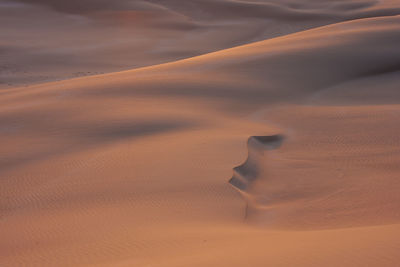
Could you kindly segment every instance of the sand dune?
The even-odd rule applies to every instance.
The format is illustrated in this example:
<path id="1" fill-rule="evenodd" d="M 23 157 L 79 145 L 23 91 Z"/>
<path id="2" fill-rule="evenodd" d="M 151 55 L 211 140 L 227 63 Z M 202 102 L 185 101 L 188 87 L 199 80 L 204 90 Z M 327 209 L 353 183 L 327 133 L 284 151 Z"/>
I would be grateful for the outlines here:
<path id="1" fill-rule="evenodd" d="M 399 163 L 400 127 L 396 122 L 400 115 L 399 95 L 400 69 L 400 29 L 399 4 L 395 1 L 199 1 L 90 1 L 26 1 L 0 1 L 1 40 L 0 101 L 0 266 L 341 266 L 397 266 L 399 261 L 400 234 Z"/>
<path id="2" fill-rule="evenodd" d="M 37 83 L 112 72 L 174 61 L 237 46 L 343 21 L 382 16 L 392 16 L 400 14 L 400 6 L 397 1 L 235 1 L 228 0 L 197 1 L 155 1 L 122 0 L 114 1 L 57 1 L 0 0 L 0 51 L 2 59 L 0 63 L 0 88 L 6 88 Z"/>

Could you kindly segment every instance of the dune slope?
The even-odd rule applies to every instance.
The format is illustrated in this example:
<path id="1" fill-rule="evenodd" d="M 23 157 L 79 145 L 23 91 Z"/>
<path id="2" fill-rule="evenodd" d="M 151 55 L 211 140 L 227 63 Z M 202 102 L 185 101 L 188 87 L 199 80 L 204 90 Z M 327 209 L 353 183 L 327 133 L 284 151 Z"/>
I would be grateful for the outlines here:
<path id="1" fill-rule="evenodd" d="M 0 266 L 6 266 L 271 266 L 395 266 L 399 261 L 400 234 L 399 207 L 399 128 L 395 122 L 399 115 L 400 17 L 387 14 L 382 17 L 365 18 L 333 24 L 173 62 L 126 71 L 0 90 L 0 193 L 1 207 L 0 230 Z M 228 183 L 233 168 L 244 163 L 248 151 L 252 161 L 241 174 L 251 182 L 247 187 L 239 187 L 240 194 Z M 272 8 L 294 13 L 293 8 L 242 1 L 225 1 L 233 14 L 243 4 L 252 15 L 254 6 L 263 5 L 260 14 Z M 279 136 L 279 146 L 269 147 L 264 136 Z M 247 148 L 246 143 L 250 136 L 258 136 L 258 143 Z M 319 10 L 329 6 L 340 11 L 343 7 L 324 2 Z M 219 4 L 224 1 L 192 1 L 204 4 Z M 359 2 L 363 8 L 374 10 L 371 3 Z M 63 6 L 55 5 L 55 10 L 64 10 Z"/>

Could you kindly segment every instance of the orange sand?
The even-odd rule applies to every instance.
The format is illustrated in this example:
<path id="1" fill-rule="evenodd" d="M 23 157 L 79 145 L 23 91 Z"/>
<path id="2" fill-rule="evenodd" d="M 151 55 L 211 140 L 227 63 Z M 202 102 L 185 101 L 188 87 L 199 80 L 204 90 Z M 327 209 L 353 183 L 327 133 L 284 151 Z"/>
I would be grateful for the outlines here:
<path id="1" fill-rule="evenodd" d="M 400 127 L 397 121 L 400 117 L 400 4 L 396 1 L 235 1 L 231 0 L 73 1 L 24 1 L 0 1 L 0 55 L 4 58 L 0 71 L 0 184 L 0 266 L 332 266 L 398 266 L 400 261 Z M 268 143 L 246 141 L 252 136 L 267 136 L 276 134 L 284 136 L 281 146 L 268 147 Z M 228 183 L 235 166 L 241 166 L 237 174 L 247 187 L 235 187 Z M 90 76 L 71 79 L 78 71 Z"/>

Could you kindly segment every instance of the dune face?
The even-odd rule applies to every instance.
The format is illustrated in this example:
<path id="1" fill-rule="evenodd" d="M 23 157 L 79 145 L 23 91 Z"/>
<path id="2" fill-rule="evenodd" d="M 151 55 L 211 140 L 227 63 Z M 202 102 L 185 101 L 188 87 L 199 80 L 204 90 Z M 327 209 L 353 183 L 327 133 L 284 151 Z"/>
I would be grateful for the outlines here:
<path id="1" fill-rule="evenodd" d="M 400 117 L 400 4 L 396 1 L 231 0 L 71 1 L 0 0 L 0 266 L 331 266 L 397 266 L 399 261 L 400 235 L 400 126 L 397 122 Z"/>

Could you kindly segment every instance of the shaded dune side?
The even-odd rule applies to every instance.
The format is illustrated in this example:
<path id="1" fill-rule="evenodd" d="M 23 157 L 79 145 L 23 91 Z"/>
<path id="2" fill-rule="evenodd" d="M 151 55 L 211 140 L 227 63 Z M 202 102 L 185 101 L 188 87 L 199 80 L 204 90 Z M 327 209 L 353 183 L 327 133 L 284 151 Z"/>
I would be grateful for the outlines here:
<path id="1" fill-rule="evenodd" d="M 146 1 L 138 0 L 133 1 L 125 0 L 110 1 L 106 0 L 75 0 L 63 1 L 55 0 L 57 1 L 49 0 L 16 0 L 16 1 L 25 3 L 30 4 L 36 4 L 45 6 L 61 12 L 76 14 L 79 14 L 96 11 L 104 11 L 121 10 L 148 9 L 160 9 Z"/>
<path id="2" fill-rule="evenodd" d="M 213 20 L 247 18 L 256 18 L 271 19 L 283 21 L 339 21 L 381 16 L 388 16 L 400 14 L 400 8 L 395 6 L 385 7 L 381 7 L 380 3 L 376 1 L 366 1 L 350 2 L 336 1 L 316 3 L 302 3 L 294 4 L 288 1 L 242 1 L 220 0 L 195 0 L 183 2 L 179 1 L 151 0 L 151 2 L 159 4 L 181 13 L 199 20 L 209 19 Z"/>
<path id="3" fill-rule="evenodd" d="M 42 0 L 37 1 L 29 0 L 14 0 L 14 1 L 51 8 L 59 12 L 87 15 L 94 12 L 117 12 L 122 11 L 127 13 L 137 11 L 162 11 L 180 17 L 185 17 L 191 20 L 206 23 L 231 20 L 248 20 L 248 23 L 252 23 L 256 20 L 260 20 L 253 25 L 266 26 L 265 22 L 273 20 L 281 22 L 289 22 L 292 28 L 297 30 L 288 31 L 291 32 L 313 28 L 331 23 L 355 19 L 384 16 L 392 16 L 400 13 L 400 6 L 392 3 L 389 4 L 378 1 L 357 1 L 353 2 L 335 1 L 330 1 L 294 3 L 291 1 L 242 1 L 220 0 L 201 0 L 179 1 L 151 0 L 147 1 L 139 0 L 131 1 L 127 0 L 109 1 L 97 1 L 93 0 L 75 1 L 69 1 L 67 2 L 58 0 L 54 1 Z M 271 36 L 266 36 L 264 31 L 257 39 L 263 39 Z M 290 22 L 300 23 L 302 27 L 298 28 L 296 24 Z M 218 28 L 217 25 L 209 24 L 213 27 Z M 155 15 L 160 16 L 161 12 Z M 249 38 L 248 42 L 253 41 Z M 123 20 L 127 19 L 126 15 Z"/>
<path id="4" fill-rule="evenodd" d="M 248 156 L 246 160 L 242 165 L 238 166 L 233 169 L 233 176 L 228 182 L 233 186 L 240 192 L 246 192 L 246 189 L 250 186 L 252 182 L 258 178 L 260 165 L 259 164 L 260 157 L 263 157 L 265 153 L 269 150 L 276 149 L 280 147 L 284 139 L 283 135 L 272 135 L 270 136 L 253 136 L 249 138 L 247 143 L 248 151 Z"/>
<path id="5" fill-rule="evenodd" d="M 6 138 L 13 135 L 15 139 L 19 139 L 19 147 L 25 143 L 25 150 L 21 150 L 10 147 L 3 147 L 3 153 L 8 153 L 8 157 L 0 157 L 0 176 L 10 170 L 29 164 L 51 159 L 63 154 L 76 153 L 97 147 L 118 143 L 143 137 L 147 137 L 172 132 L 188 130 L 196 124 L 192 122 L 178 121 L 147 120 L 133 120 L 122 122 L 102 122 L 102 124 L 90 122 L 72 122 L 66 125 L 60 125 L 54 122 L 46 123 L 42 124 L 43 120 L 34 116 L 28 116 L 34 123 L 39 124 L 48 130 L 50 134 L 44 134 L 35 126 L 30 129 L 29 123 L 25 122 L 16 123 L 17 120 L 7 123 L 0 115 L 0 122 L 10 126 L 0 127 L 0 137 Z M 44 140 L 43 136 L 48 136 L 52 139 L 69 140 L 65 142 L 60 142 L 50 145 L 43 145 L 39 148 L 34 149 L 36 145 L 32 145 L 32 140 Z M 22 124 L 25 129 L 29 129 L 30 136 L 24 139 L 19 130 Z"/>
<path id="6" fill-rule="evenodd" d="M 395 15 L 400 13 L 400 7 L 393 5 L 385 5 L 378 1 L 357 1 L 353 2 L 335 1 L 322 1 L 318 3 L 294 3 L 290 1 L 243 1 L 221 0 L 200 0 L 180 1 L 168 0 L 132 1 L 127 0 L 109 1 L 96 1 L 92 0 L 76 1 L 54 1 L 42 0 L 38 1 L 28 0 L 18 0 L 16 1 L 32 4 L 37 4 L 49 7 L 60 12 L 82 14 L 95 11 L 108 10 L 130 10 L 167 9 L 199 21 L 211 19 L 215 21 L 231 19 L 242 19 L 251 18 L 272 19 L 282 21 L 339 21 L 370 17 Z"/>

